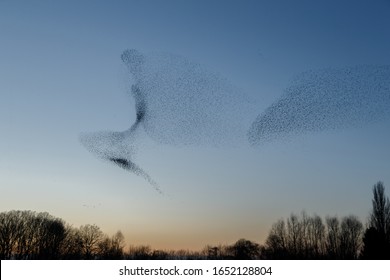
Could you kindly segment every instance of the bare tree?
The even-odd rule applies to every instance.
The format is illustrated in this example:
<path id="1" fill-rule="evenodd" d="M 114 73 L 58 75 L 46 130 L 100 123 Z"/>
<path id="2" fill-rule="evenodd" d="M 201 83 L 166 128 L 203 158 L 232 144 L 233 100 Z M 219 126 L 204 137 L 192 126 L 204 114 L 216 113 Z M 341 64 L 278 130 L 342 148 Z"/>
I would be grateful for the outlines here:
<path id="1" fill-rule="evenodd" d="M 296 258 L 298 259 L 303 257 L 304 247 L 304 230 L 303 223 L 300 221 L 298 216 L 294 214 L 291 214 L 289 218 L 287 220 L 287 242 L 288 250 L 289 250 L 291 254 L 290 255 L 291 258 Z"/>
<path id="2" fill-rule="evenodd" d="M 35 230 L 33 226 L 36 213 L 31 211 L 20 211 L 19 220 L 21 224 L 22 232 L 18 233 L 18 240 L 17 245 L 15 249 L 15 253 L 18 259 L 29 259 L 33 257 L 35 252 Z"/>
<path id="3" fill-rule="evenodd" d="M 34 258 L 41 259 L 56 259 L 59 257 L 61 245 L 65 238 L 66 231 L 64 222 L 60 219 L 56 218 L 52 216 L 46 212 L 40 213 L 33 217 L 32 221 L 34 232 L 34 238 L 35 242 L 34 246 L 35 250 L 34 254 Z"/>
<path id="4" fill-rule="evenodd" d="M 374 197 L 372 201 L 372 212 L 370 216 L 370 226 L 376 229 L 381 235 L 385 236 L 388 241 L 390 233 L 390 203 L 389 198 L 385 196 L 385 188 L 382 182 L 379 182 L 373 186 L 373 193 Z"/>
<path id="5" fill-rule="evenodd" d="M 363 231 L 363 226 L 356 216 L 350 216 L 343 218 L 341 225 L 340 242 L 340 251 L 342 259 L 358 259 L 359 253 L 361 246 L 361 239 Z"/>
<path id="6" fill-rule="evenodd" d="M 124 236 L 120 230 L 116 232 L 111 239 L 112 248 L 115 255 L 118 256 L 123 257 L 123 250 L 125 246 L 125 240 Z"/>
<path id="7" fill-rule="evenodd" d="M 1 259 L 10 259 L 15 248 L 17 244 L 18 234 L 20 231 L 21 223 L 20 225 L 19 219 L 20 211 L 10 211 L 8 212 L 4 212 L 0 213 L 0 255 Z"/>
<path id="8" fill-rule="evenodd" d="M 309 218 L 309 226 L 308 224 L 305 240 L 307 240 L 306 250 L 306 254 L 307 258 L 314 259 L 318 259 L 323 258 L 325 251 L 325 227 L 320 216 L 316 215 Z"/>
<path id="9" fill-rule="evenodd" d="M 99 227 L 97 225 L 93 225 L 87 224 L 89 225 L 85 225 L 81 226 L 79 231 L 82 249 L 83 254 L 86 259 L 91 259 L 95 257 L 95 255 L 98 251 L 98 245 L 102 238 L 103 238 L 103 234 Z"/>
<path id="10" fill-rule="evenodd" d="M 266 240 L 266 245 L 264 249 L 264 253 L 266 258 L 273 259 L 284 259 L 288 258 L 287 235 L 285 221 L 281 219 L 273 225 L 270 232 Z"/>
<path id="11" fill-rule="evenodd" d="M 123 258 L 124 238 L 123 234 L 119 231 L 110 238 L 107 236 L 101 239 L 97 246 L 98 246 L 98 255 L 100 259 L 121 259 Z"/>
<path id="12" fill-rule="evenodd" d="M 339 259 L 341 258 L 340 253 L 340 239 L 339 237 L 341 232 L 339 219 L 336 217 L 327 217 L 326 220 L 326 240 L 325 244 L 328 257 L 328 258 L 333 259 Z"/>
<path id="13" fill-rule="evenodd" d="M 66 234 L 64 242 L 62 244 L 61 248 L 62 258 L 67 259 L 73 259 L 77 260 L 82 258 L 83 252 L 82 248 L 83 246 L 83 242 L 81 236 L 80 230 L 69 225 L 68 224 L 65 228 L 66 230 Z"/>

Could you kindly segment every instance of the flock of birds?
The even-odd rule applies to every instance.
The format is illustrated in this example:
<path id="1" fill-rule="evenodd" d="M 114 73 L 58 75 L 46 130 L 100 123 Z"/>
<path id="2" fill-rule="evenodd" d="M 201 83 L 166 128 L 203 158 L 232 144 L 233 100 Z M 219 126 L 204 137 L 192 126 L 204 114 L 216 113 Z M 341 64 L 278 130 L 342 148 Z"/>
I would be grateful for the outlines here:
<path id="1" fill-rule="evenodd" d="M 144 178 L 160 193 L 161 189 L 148 173 L 133 161 L 137 150 L 136 140 L 143 135 L 141 131 L 157 142 L 174 145 L 198 145 L 209 144 L 216 146 L 245 140 L 254 146 L 299 134 L 316 132 L 332 129 L 342 129 L 359 126 L 385 119 L 390 116 L 390 65 L 363 65 L 341 68 L 330 68 L 308 71 L 298 75 L 275 102 L 259 114 L 256 110 L 256 103 L 241 90 L 222 77 L 209 71 L 200 65 L 180 56 L 160 53 L 144 54 L 134 49 L 124 51 L 121 57 L 130 72 L 133 82 L 131 93 L 135 100 L 136 120 L 127 131 L 119 132 L 105 132 L 85 133 L 80 136 L 80 140 L 85 147 L 99 157 Z"/>

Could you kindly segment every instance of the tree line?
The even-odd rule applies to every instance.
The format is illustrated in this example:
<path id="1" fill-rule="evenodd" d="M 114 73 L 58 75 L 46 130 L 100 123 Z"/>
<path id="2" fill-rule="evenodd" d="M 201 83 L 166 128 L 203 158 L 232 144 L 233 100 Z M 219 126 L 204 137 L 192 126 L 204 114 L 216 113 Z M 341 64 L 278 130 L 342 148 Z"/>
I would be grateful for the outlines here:
<path id="1" fill-rule="evenodd" d="M 350 215 L 342 218 L 327 216 L 324 220 L 318 215 L 309 215 L 303 212 L 299 215 L 292 214 L 286 219 L 281 219 L 273 224 L 263 246 L 247 239 L 241 239 L 230 245 L 206 246 L 200 251 L 178 250 L 154 250 L 149 246 L 131 246 L 125 251 L 125 242 L 123 234 L 119 230 L 112 236 L 103 233 L 97 225 L 83 225 L 77 228 L 67 224 L 61 219 L 52 216 L 48 213 L 38 213 L 31 211 L 20 211 L 14 210 L 0 213 L 0 259 L 147 259 L 295 259 L 390 259 L 390 202 L 382 182 L 378 182 L 373 187 L 372 209 L 366 226 L 356 216 Z"/>
<path id="2" fill-rule="evenodd" d="M 38 213 L 31 211 L 19 211 L 14 210 L 0 213 L 0 259 L 94 259 L 97 255 L 101 258 L 114 259 L 118 259 L 122 258 L 124 243 L 124 235 L 119 231 L 111 237 L 104 234 L 97 225 L 85 225 L 75 228 L 67 224 L 61 219 L 54 217 L 47 213 Z"/>
<path id="3" fill-rule="evenodd" d="M 372 209 L 366 226 L 363 225 L 356 216 L 352 215 L 342 218 L 326 216 L 325 221 L 317 215 L 309 216 L 304 212 L 299 217 L 293 213 L 287 220 L 281 219 L 273 225 L 262 249 L 261 255 L 263 259 L 390 259 L 390 203 L 389 199 L 385 194 L 385 188 L 383 182 L 378 182 L 373 187 Z"/>

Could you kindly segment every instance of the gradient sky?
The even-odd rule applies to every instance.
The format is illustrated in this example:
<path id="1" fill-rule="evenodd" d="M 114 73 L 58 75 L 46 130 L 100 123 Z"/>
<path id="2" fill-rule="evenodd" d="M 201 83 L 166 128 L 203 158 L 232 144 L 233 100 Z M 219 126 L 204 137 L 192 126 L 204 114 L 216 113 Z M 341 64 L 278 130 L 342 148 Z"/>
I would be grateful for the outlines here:
<path id="1" fill-rule="evenodd" d="M 357 128 L 308 134 L 252 148 L 246 143 L 231 147 L 186 146 L 178 147 L 160 144 L 146 137 L 137 154 L 136 162 L 151 174 L 167 195 L 159 195 L 144 179 L 98 159 L 83 147 L 78 140 L 80 132 L 105 130 L 120 131 L 128 129 L 135 120 L 134 101 L 128 93 L 128 73 L 119 56 L 126 48 L 178 54 L 199 63 L 224 77 L 258 101 L 260 113 L 280 96 L 294 76 L 305 70 L 366 64 L 390 65 L 390 0 L 346 1 L 109 1 L 0 1 L 0 211 L 15 210 L 47 211 L 73 225 L 96 224 L 109 235 L 121 229 L 129 245 L 147 244 L 160 249 L 178 248 L 200 249 L 207 244 L 230 244 L 243 237 L 262 244 L 272 224 L 282 217 L 305 210 L 323 216 L 356 214 L 365 223 L 370 209 L 372 185 L 381 179 L 390 189 L 390 119 Z"/>

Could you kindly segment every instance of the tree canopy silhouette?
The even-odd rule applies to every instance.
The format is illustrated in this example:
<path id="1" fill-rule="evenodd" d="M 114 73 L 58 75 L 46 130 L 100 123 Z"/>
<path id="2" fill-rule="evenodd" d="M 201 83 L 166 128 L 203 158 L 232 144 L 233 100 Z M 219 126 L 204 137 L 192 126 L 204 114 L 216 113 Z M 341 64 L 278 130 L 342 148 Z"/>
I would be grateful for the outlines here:
<path id="1" fill-rule="evenodd" d="M 379 182 L 374 185 L 373 189 L 372 210 L 369 219 L 369 226 L 366 230 L 363 238 L 364 248 L 363 246 L 362 257 L 364 259 L 390 259 L 390 203 L 389 199 L 385 194 L 385 188 L 383 182 Z"/>
<path id="2" fill-rule="evenodd" d="M 286 221 L 282 219 L 274 224 L 266 240 L 262 256 L 267 259 L 358 259 L 361 243 L 361 237 L 363 230 L 363 226 L 357 217 L 353 216 L 344 217 L 341 222 L 337 217 L 327 217 L 325 226 L 322 220 L 318 215 L 309 216 L 303 211 L 300 217 L 292 213 Z"/>

